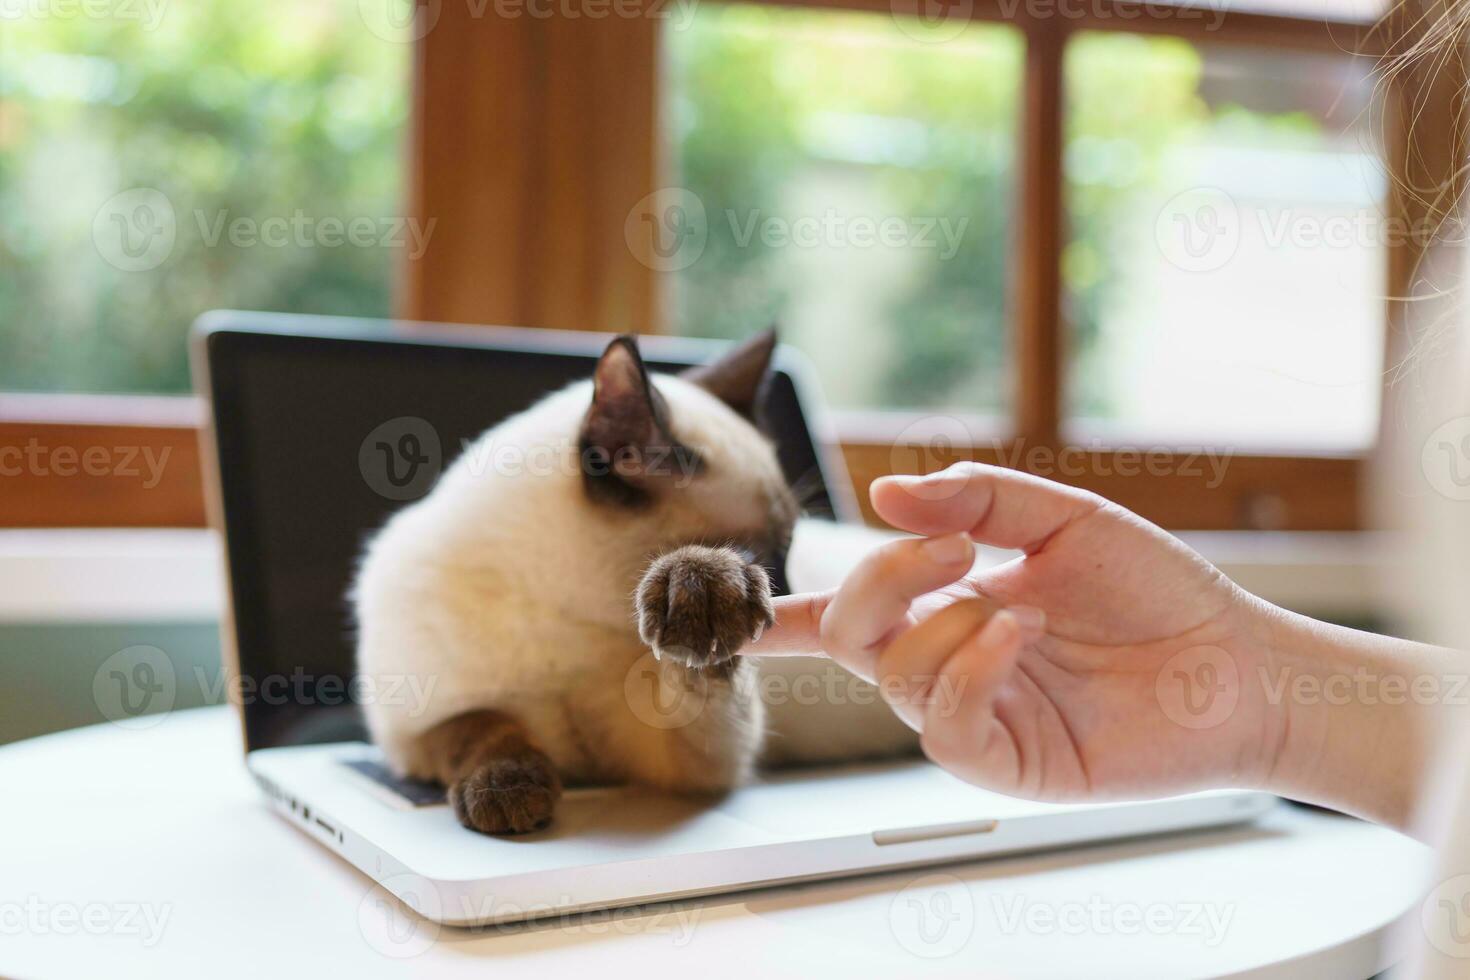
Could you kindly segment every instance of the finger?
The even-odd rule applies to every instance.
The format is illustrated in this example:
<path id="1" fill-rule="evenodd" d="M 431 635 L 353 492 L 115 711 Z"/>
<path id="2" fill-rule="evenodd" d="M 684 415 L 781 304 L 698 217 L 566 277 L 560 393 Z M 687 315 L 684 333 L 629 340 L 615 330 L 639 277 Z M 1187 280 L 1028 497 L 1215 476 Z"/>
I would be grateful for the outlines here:
<path id="1" fill-rule="evenodd" d="M 904 632 L 881 651 L 875 669 L 880 691 L 904 722 L 920 732 L 926 707 L 947 692 L 936 690 L 941 668 L 983 630 L 1002 607 L 991 598 L 977 597 L 959 600 Z M 1017 623 L 1022 645 L 1037 642 L 1045 633 L 1045 614 L 1040 608 L 1014 605 L 1003 610 Z"/>
<path id="2" fill-rule="evenodd" d="M 879 516 L 894 526 L 919 534 L 939 535 L 965 531 L 975 540 L 999 547 L 1034 552 L 1064 527 L 1098 510 L 1104 502 L 1096 495 L 1011 469 L 976 463 L 961 463 L 925 477 L 887 476 L 872 483 L 869 496 Z"/>
<path id="3" fill-rule="evenodd" d="M 993 616 L 979 632 L 970 638 L 942 665 L 921 723 L 921 746 L 928 757 L 943 768 L 979 785 L 1004 784 L 1003 774 L 985 771 L 999 762 L 991 757 L 983 735 L 991 726 L 995 696 L 1013 672 L 1023 646 L 1023 632 L 1015 616 L 1004 610 Z"/>
<path id="4" fill-rule="evenodd" d="M 772 601 L 776 617 L 775 623 L 764 631 L 762 635 L 742 648 L 740 654 L 766 656 L 792 656 L 822 654 L 819 623 L 835 592 L 829 591 L 774 597 Z"/>
<path id="5" fill-rule="evenodd" d="M 974 546 L 963 533 L 930 539 L 906 539 L 887 543 L 865 556 L 843 583 L 821 617 L 821 646 L 829 655 L 860 676 L 872 680 L 878 646 L 909 624 L 909 609 L 914 599 L 959 579 L 973 566 Z"/>
<path id="6" fill-rule="evenodd" d="M 921 731 L 925 705 L 937 679 L 940 668 L 966 641 L 979 632 L 1000 608 L 997 603 L 982 597 L 957 601 L 905 631 L 883 648 L 876 660 L 875 675 L 880 693 L 903 721 L 916 731 Z"/>

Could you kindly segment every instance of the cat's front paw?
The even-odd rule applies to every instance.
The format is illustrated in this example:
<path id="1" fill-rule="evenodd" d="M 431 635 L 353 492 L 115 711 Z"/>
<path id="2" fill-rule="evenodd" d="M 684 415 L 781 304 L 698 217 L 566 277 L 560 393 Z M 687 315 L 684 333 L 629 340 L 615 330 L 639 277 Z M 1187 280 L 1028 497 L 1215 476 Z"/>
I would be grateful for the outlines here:
<path id="1" fill-rule="evenodd" d="M 561 793 L 560 779 L 549 759 L 539 751 L 527 750 L 511 756 L 491 760 L 450 785 L 447 796 L 455 814 L 465 827 L 487 834 L 511 834 L 526 833 L 543 828 L 551 822 L 555 805 Z"/>
<path id="2" fill-rule="evenodd" d="M 681 547 L 656 558 L 640 583 L 635 597 L 640 635 L 659 657 L 668 657 L 697 670 L 726 664 L 740 649 L 775 622 L 768 575 L 762 566 L 748 561 L 733 549 L 690 545 Z"/>

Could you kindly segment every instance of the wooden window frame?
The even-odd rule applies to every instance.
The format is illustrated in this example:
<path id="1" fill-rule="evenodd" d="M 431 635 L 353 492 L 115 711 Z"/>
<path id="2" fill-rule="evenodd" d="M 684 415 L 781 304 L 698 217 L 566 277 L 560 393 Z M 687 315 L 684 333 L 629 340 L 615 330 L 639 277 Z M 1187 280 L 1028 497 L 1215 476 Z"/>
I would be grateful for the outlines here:
<path id="1" fill-rule="evenodd" d="M 202 527 L 206 522 L 199 449 L 199 430 L 204 409 L 195 398 L 159 396 L 55 395 L 0 394 L 0 521 L 0 527 Z"/>
<path id="2" fill-rule="evenodd" d="M 438 222 L 431 247 L 402 267 L 395 311 L 409 319 L 638 331 L 664 329 L 663 275 L 640 263 L 625 243 L 624 222 L 636 202 L 663 186 L 659 17 L 476 17 L 476 5 L 442 4 L 439 23 L 415 44 L 406 214 Z M 1148 15 L 1156 6 L 1122 0 L 1090 0 L 1061 15 L 1007 17 L 1001 0 L 974 0 L 967 16 L 977 21 L 1010 23 L 1026 37 L 1015 248 L 1010 284 L 1015 387 L 1009 432 L 991 447 L 959 446 L 917 461 L 878 429 L 847 427 L 841 444 L 861 501 L 869 481 L 890 471 L 928 470 L 963 457 L 998 463 L 1065 448 L 1060 407 L 1065 344 L 1059 259 L 1064 236 L 1064 47 L 1081 30 L 1169 35 L 1196 42 L 1381 56 L 1409 50 L 1448 0 L 1403 8 L 1377 26 L 1230 10 L 1212 30 L 1204 18 Z M 51 448 L 129 447 L 171 456 L 156 486 L 107 474 L 26 471 L 6 476 L 0 526 L 200 526 L 205 522 L 196 434 L 202 409 L 193 399 L 0 395 L 0 448 L 40 440 Z M 1179 453 L 1145 472 L 1115 453 L 1091 453 L 1104 464 L 1058 478 L 1100 492 L 1168 528 L 1351 530 L 1365 525 L 1365 456 L 1232 455 L 1220 483 L 1207 488 Z M 1453 58 L 1410 61 L 1387 86 L 1385 155 L 1392 182 L 1387 212 L 1418 227 L 1460 200 L 1465 76 Z M 1386 350 L 1391 361 L 1404 349 L 1405 307 L 1423 251 L 1415 242 L 1395 242 L 1389 248 Z M 892 14 L 892 0 L 778 0 L 776 6 Z M 1410 149 L 1410 121 L 1436 136 Z M 1386 399 L 1383 426 L 1393 424 Z"/>

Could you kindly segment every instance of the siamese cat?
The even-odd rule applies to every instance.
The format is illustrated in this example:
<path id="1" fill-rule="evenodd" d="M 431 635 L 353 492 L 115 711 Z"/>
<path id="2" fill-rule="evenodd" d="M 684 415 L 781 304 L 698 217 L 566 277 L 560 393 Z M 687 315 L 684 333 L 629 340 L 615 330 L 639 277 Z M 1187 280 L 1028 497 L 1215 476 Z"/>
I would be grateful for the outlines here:
<path id="1" fill-rule="evenodd" d="M 757 691 L 756 664 L 735 654 L 774 620 L 767 569 L 784 562 L 799 509 L 772 446 L 753 423 L 776 339 L 769 331 L 735 348 L 718 362 L 675 376 L 649 374 L 632 337 L 616 337 L 601 356 L 591 379 L 563 389 L 489 430 L 463 452 L 427 497 L 397 513 L 368 545 L 355 587 L 359 672 L 379 678 L 413 676 L 435 679 L 427 703 L 364 705 L 371 734 L 399 775 L 441 782 L 461 823 L 489 834 L 525 833 L 548 825 L 564 784 L 637 783 L 679 793 L 724 793 L 749 777 L 765 742 L 766 710 Z M 805 720 L 798 726 L 824 744 L 779 746 L 785 759 L 818 760 L 853 754 L 830 726 Z M 865 723 L 856 755 L 884 754 L 913 740 L 885 709 L 877 730 Z"/>

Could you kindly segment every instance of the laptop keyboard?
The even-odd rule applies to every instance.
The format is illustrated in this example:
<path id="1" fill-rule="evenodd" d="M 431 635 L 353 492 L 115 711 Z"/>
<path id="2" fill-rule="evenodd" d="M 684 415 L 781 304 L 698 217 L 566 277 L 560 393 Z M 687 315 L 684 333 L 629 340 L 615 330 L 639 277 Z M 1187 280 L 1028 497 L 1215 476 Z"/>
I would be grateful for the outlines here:
<path id="1" fill-rule="evenodd" d="M 415 807 L 440 805 L 446 803 L 446 792 L 444 787 L 437 783 L 399 777 L 380 761 L 369 759 L 343 760 L 343 765 L 370 779 L 377 784 L 399 796 Z"/>

